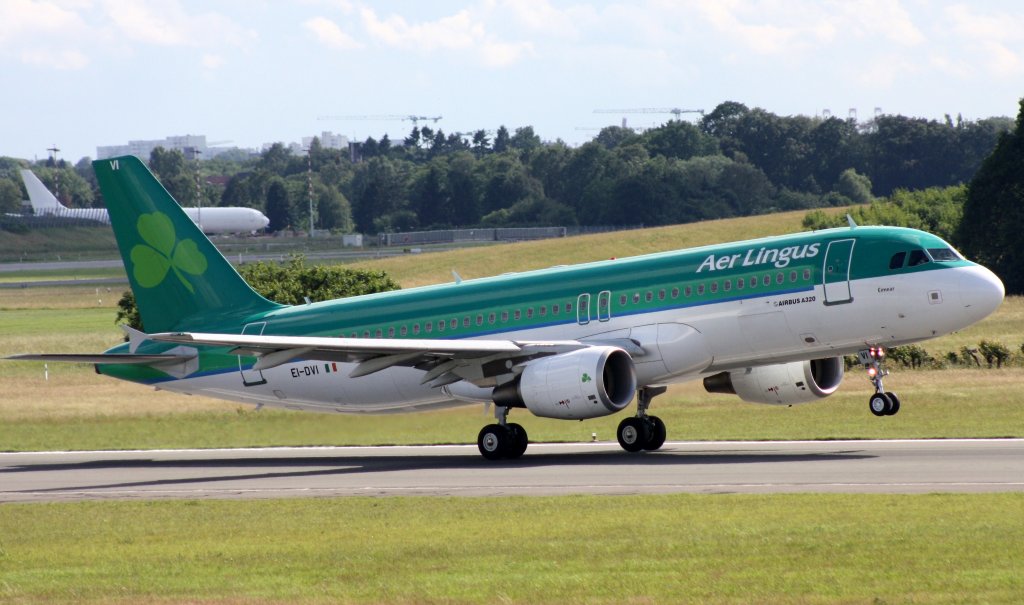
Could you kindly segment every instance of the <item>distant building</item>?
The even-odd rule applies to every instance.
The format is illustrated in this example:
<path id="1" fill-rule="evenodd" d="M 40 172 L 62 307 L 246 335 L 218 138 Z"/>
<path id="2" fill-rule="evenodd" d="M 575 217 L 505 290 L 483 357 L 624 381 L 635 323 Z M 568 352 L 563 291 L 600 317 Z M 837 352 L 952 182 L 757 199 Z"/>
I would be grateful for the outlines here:
<path id="1" fill-rule="evenodd" d="M 125 155 L 133 155 L 148 161 L 154 148 L 161 147 L 167 150 L 177 150 L 182 152 L 187 159 L 211 159 L 224 152 L 237 149 L 237 147 L 209 147 L 205 135 L 177 135 L 158 140 L 138 140 L 130 141 L 125 145 L 98 146 L 96 159 L 101 159 Z"/>
<path id="2" fill-rule="evenodd" d="M 347 136 L 338 134 L 328 131 L 323 131 L 319 138 L 321 146 L 326 149 L 347 150 L 349 147 L 349 140 Z M 303 147 L 308 148 L 312 142 L 312 137 L 303 137 Z"/>
<path id="3" fill-rule="evenodd" d="M 302 137 L 301 142 L 294 142 L 286 144 L 281 143 L 294 155 L 299 156 L 305 155 L 306 151 L 310 146 L 314 138 L 319 138 L 321 146 L 325 149 L 349 150 L 349 140 L 347 136 L 338 134 L 328 131 L 324 131 L 318 136 L 310 136 Z M 279 143 L 264 143 L 262 146 L 262 151 L 266 151 L 274 145 Z"/>

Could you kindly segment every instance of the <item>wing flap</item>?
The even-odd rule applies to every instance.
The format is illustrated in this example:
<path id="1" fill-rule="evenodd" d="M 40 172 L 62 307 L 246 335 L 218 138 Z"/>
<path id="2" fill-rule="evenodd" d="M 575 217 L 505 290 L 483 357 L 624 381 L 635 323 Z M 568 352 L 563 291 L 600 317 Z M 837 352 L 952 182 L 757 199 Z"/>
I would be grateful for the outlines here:
<path id="1" fill-rule="evenodd" d="M 24 354 L 9 356 L 4 359 L 15 361 L 35 361 L 69 363 L 108 364 L 150 365 L 186 361 L 195 357 L 195 355 L 155 354 L 104 354 Z"/>

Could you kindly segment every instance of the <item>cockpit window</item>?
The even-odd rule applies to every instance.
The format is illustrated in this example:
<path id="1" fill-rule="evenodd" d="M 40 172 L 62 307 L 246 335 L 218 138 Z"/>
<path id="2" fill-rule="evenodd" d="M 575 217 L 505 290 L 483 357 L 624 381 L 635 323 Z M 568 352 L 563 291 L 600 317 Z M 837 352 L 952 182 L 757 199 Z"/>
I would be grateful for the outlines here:
<path id="1" fill-rule="evenodd" d="M 910 252 L 909 260 L 907 266 L 912 267 L 928 263 L 930 261 L 927 255 L 923 249 L 917 249 Z"/>
<path id="2" fill-rule="evenodd" d="M 928 252 L 932 259 L 937 262 L 946 262 L 959 260 L 959 258 L 955 251 L 950 248 L 929 248 Z"/>
<path id="3" fill-rule="evenodd" d="M 890 270 L 894 270 L 902 268 L 904 262 L 906 257 L 906 252 L 898 252 L 892 256 L 889 265 Z"/>

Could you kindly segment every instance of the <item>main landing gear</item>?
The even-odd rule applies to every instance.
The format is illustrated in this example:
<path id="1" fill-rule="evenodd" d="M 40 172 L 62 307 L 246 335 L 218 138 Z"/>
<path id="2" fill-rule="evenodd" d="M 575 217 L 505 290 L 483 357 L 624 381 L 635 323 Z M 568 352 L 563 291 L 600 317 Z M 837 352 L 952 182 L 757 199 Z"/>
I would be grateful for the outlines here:
<path id="1" fill-rule="evenodd" d="M 875 393 L 869 398 L 869 406 L 871 413 L 878 417 L 895 415 L 900 409 L 900 401 L 896 394 L 884 391 L 883 378 L 890 373 L 883 367 L 886 350 L 882 347 L 874 347 L 857 352 L 860 361 L 866 368 L 869 379 L 875 387 Z"/>
<path id="2" fill-rule="evenodd" d="M 488 460 L 513 459 L 519 459 L 525 452 L 528 445 L 528 434 L 520 424 L 506 422 L 510 408 L 502 406 L 496 406 L 495 416 L 498 420 L 498 424 L 490 424 L 483 427 L 478 436 L 478 447 L 481 454 Z"/>
<path id="3" fill-rule="evenodd" d="M 665 392 L 667 387 L 660 386 L 656 387 L 643 387 L 639 389 L 637 395 L 638 403 L 636 416 L 624 419 L 619 425 L 617 431 L 617 438 L 621 447 L 629 452 L 638 452 L 642 450 L 652 451 L 661 448 L 666 439 L 666 426 L 660 418 L 647 415 L 647 410 L 653 398 Z"/>

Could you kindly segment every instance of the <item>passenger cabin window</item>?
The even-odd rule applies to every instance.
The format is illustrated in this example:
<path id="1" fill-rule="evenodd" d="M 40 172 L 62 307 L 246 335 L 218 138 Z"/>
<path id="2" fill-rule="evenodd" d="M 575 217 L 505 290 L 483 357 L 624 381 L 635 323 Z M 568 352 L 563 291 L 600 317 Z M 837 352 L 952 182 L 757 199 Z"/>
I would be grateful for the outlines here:
<path id="1" fill-rule="evenodd" d="M 902 268 L 906 257 L 906 252 L 898 252 L 891 257 L 889 265 L 890 270 L 894 270 Z"/>
<path id="2" fill-rule="evenodd" d="M 933 260 L 937 262 L 947 262 L 960 260 L 959 257 L 955 251 L 949 248 L 929 248 L 927 251 Z"/>
<path id="3" fill-rule="evenodd" d="M 911 251 L 908 262 L 907 266 L 910 267 L 918 266 L 930 262 L 928 257 L 924 250 L 919 249 Z"/>

